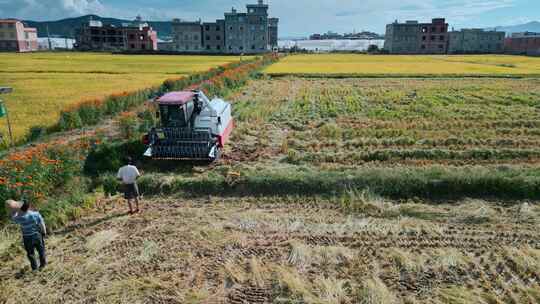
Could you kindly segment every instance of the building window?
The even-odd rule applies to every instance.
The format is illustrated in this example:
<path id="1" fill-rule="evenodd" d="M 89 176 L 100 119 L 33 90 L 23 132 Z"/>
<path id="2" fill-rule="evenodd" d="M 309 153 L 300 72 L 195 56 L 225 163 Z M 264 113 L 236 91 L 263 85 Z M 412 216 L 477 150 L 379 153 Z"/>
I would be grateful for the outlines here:
<path id="1" fill-rule="evenodd" d="M 185 35 L 184 40 L 189 40 L 189 35 Z"/>
<path id="2" fill-rule="evenodd" d="M 210 30 L 210 26 L 208 25 L 206 25 L 205 28 L 206 31 L 209 31 Z"/>
<path id="3" fill-rule="evenodd" d="M 135 44 L 131 44 L 130 47 L 131 49 L 135 49 Z"/>
<path id="4" fill-rule="evenodd" d="M 426 41 L 426 38 L 428 37 L 424 36 L 422 38 L 423 41 Z"/>
<path id="5" fill-rule="evenodd" d="M 208 41 L 210 40 L 210 36 L 208 34 L 206 37 L 207 42 Z"/>
<path id="6" fill-rule="evenodd" d="M 216 26 L 216 31 L 220 31 L 220 26 Z"/>
<path id="7" fill-rule="evenodd" d="M 440 44 L 439 47 L 439 49 L 443 49 L 444 47 L 444 45 Z"/>
<path id="8" fill-rule="evenodd" d="M 221 40 L 221 36 L 217 35 L 216 38 L 216 40 Z"/>
<path id="9" fill-rule="evenodd" d="M 437 32 L 436 27 L 432 27 L 431 30 L 432 32 L 436 32 L 436 30 Z"/>
<path id="10" fill-rule="evenodd" d="M 428 31 L 427 27 L 423 27 L 422 30 L 423 33 L 426 33 Z"/>
<path id="11" fill-rule="evenodd" d="M 240 46 L 239 49 L 242 50 L 245 48 L 242 46 Z"/>
<path id="12" fill-rule="evenodd" d="M 251 49 L 254 50 L 255 50 L 256 46 L 254 45 L 252 45 Z"/>
<path id="13" fill-rule="evenodd" d="M 244 22 L 244 17 L 240 17 L 238 18 L 239 22 Z"/>
<path id="14" fill-rule="evenodd" d="M 244 31 L 242 30 L 244 29 L 241 25 L 240 30 L 240 31 Z"/>
<path id="15" fill-rule="evenodd" d="M 445 40 L 445 36 L 441 35 L 439 38 L 440 41 L 444 41 Z"/>
<path id="16" fill-rule="evenodd" d="M 141 47 L 141 49 L 145 50 L 146 49 L 146 45 L 144 44 L 142 44 Z"/>
<path id="17" fill-rule="evenodd" d="M 229 50 L 232 50 L 232 46 L 229 46 Z"/>
<path id="18" fill-rule="evenodd" d="M 217 50 L 221 50 L 221 46 L 219 45 L 217 45 L 216 48 Z"/>
<path id="19" fill-rule="evenodd" d="M 435 36 L 432 35 L 430 38 L 433 42 L 435 40 Z"/>
<path id="20" fill-rule="evenodd" d="M 426 49 L 426 47 L 427 46 L 423 45 L 422 44 L 421 49 Z"/>
<path id="21" fill-rule="evenodd" d="M 194 35 L 194 39 L 197 40 L 199 39 L 199 36 L 198 35 Z"/>
<path id="22" fill-rule="evenodd" d="M 253 13 L 256 11 L 252 8 L 250 8 L 249 11 L 249 13 Z"/>
<path id="23" fill-rule="evenodd" d="M 9 29 L 13 29 L 14 28 L 14 24 L 12 23 L 8 23 L 8 27 Z"/>
<path id="24" fill-rule="evenodd" d="M 207 50 L 210 50 L 211 48 L 210 44 L 209 46 L 208 44 L 206 47 Z"/>
<path id="25" fill-rule="evenodd" d="M 233 30 L 233 26 L 230 26 L 229 29 L 230 30 L 232 31 Z"/>

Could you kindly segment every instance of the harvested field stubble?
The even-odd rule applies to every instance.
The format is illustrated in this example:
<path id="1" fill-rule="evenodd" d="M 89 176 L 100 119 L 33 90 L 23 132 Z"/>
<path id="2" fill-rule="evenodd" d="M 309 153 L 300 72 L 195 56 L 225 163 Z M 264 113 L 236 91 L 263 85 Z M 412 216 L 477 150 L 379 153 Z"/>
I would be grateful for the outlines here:
<path id="1" fill-rule="evenodd" d="M 35 273 L 20 272 L 20 265 L 25 262 L 23 255 L 16 255 L 5 262 L 0 270 L 0 302 L 21 303 L 65 302 L 142 303 L 147 302 L 188 303 L 274 303 L 295 301 L 302 303 L 453 303 L 459 300 L 465 303 L 537 303 L 540 299 L 540 236 L 534 223 L 522 222 L 515 208 L 502 206 L 492 202 L 477 201 L 476 206 L 484 205 L 492 211 L 485 213 L 488 220 L 477 223 L 464 220 L 475 214 L 468 201 L 432 206 L 408 202 L 398 203 L 369 196 L 350 196 L 349 200 L 362 200 L 363 207 L 351 212 L 335 204 L 339 197 L 333 199 L 296 197 L 217 198 L 178 201 L 166 199 L 145 201 L 145 214 L 129 218 L 118 210 L 111 210 L 112 214 L 95 213 L 72 224 L 76 228 L 57 231 L 48 241 L 50 265 L 43 271 Z M 2 239 L 0 256 L 5 257 L 7 252 L 12 252 L 18 240 Z M 370 205 L 393 209 L 393 215 L 374 214 Z M 531 205 L 536 220 L 540 215 L 537 205 Z"/>

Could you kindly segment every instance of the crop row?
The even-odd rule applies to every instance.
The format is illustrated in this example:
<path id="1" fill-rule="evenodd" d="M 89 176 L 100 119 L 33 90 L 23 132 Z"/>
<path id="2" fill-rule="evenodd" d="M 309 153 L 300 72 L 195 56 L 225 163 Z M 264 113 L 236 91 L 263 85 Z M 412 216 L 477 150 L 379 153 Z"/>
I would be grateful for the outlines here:
<path id="1" fill-rule="evenodd" d="M 354 164 L 369 162 L 396 162 L 426 161 L 444 164 L 465 161 L 469 163 L 485 163 L 491 161 L 499 163 L 538 163 L 537 147 L 540 142 L 540 79 L 519 79 L 449 79 L 445 80 L 421 79 L 326 79 L 310 80 L 294 78 L 283 78 L 270 81 L 260 80 L 252 84 L 243 95 L 235 97 L 235 111 L 242 134 L 236 135 L 241 139 L 248 135 L 259 139 L 257 153 L 274 156 L 295 163 L 299 162 L 317 164 L 325 163 Z M 232 143 L 239 148 L 234 151 L 246 151 L 247 145 Z"/>
<path id="2" fill-rule="evenodd" d="M 294 150 L 289 150 L 286 160 L 292 163 L 304 162 L 319 163 L 327 162 L 334 163 L 345 163 L 349 164 L 369 162 L 380 162 L 410 160 L 430 160 L 439 161 L 466 160 L 473 161 L 496 160 L 525 160 L 530 159 L 538 161 L 540 158 L 540 150 L 536 149 L 472 149 L 464 151 L 460 151 L 441 149 L 386 149 L 380 150 L 375 149 L 367 151 L 359 151 L 327 152 L 298 152 Z"/>
<path id="3" fill-rule="evenodd" d="M 455 150 L 477 148 L 506 148 L 510 147 L 529 148 L 535 148 L 540 146 L 540 140 L 517 139 L 511 138 L 487 139 L 456 138 L 456 137 L 436 139 L 421 139 L 417 140 L 411 137 L 360 137 L 355 139 L 343 140 L 338 139 L 318 140 L 312 140 L 312 137 L 304 137 L 305 134 L 295 132 L 300 138 L 296 139 L 290 134 L 287 140 L 288 146 L 299 150 L 317 151 L 323 149 L 346 149 L 344 150 L 363 148 L 400 148 L 405 147 L 414 148 L 431 148 L 444 147 Z"/>

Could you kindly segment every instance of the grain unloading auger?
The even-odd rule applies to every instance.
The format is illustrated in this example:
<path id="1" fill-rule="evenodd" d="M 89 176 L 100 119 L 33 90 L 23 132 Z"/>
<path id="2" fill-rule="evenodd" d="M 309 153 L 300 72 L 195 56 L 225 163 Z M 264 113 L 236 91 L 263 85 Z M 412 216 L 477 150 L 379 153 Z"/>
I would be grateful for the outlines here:
<path id="1" fill-rule="evenodd" d="M 206 160 L 213 161 L 219 159 L 224 145 L 228 140 L 233 128 L 233 122 L 230 103 L 218 98 L 210 100 L 200 91 L 182 91 L 168 93 L 154 101 L 159 108 L 157 113 L 160 120 L 160 126 L 153 129 L 142 139 L 147 146 L 145 156 L 155 159 L 178 160 Z"/>

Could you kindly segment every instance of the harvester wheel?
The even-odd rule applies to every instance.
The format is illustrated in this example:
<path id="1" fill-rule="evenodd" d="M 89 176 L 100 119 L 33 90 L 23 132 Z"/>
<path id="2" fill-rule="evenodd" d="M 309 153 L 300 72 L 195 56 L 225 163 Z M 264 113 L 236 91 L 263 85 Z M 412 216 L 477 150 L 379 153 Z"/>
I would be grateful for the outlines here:
<path id="1" fill-rule="evenodd" d="M 217 147 L 216 148 L 215 152 L 215 156 L 213 160 L 214 161 L 218 161 L 221 157 L 221 148 Z"/>

